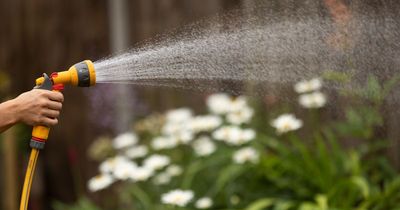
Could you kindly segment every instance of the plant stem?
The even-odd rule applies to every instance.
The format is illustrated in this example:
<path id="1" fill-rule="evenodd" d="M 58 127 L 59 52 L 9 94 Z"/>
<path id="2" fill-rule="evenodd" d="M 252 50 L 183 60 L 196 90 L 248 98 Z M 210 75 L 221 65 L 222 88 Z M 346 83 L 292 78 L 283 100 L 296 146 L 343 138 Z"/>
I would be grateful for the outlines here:
<path id="1" fill-rule="evenodd" d="M 146 192 L 141 189 L 140 187 L 135 184 L 134 184 L 131 189 L 132 194 L 141 202 L 145 210 L 146 209 L 152 209 L 151 205 L 151 201 L 149 197 Z"/>

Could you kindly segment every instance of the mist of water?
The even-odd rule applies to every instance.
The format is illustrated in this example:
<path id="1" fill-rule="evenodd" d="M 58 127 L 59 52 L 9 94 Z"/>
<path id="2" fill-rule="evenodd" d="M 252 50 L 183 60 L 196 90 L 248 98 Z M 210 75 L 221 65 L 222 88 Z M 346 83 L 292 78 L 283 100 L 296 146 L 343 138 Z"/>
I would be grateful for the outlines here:
<path id="1" fill-rule="evenodd" d="M 242 91 L 241 84 L 250 84 L 257 85 L 255 94 L 262 93 L 268 89 L 268 84 L 281 83 L 290 83 L 323 75 L 325 71 L 341 72 L 353 76 L 351 85 L 357 86 L 357 84 L 363 82 L 368 75 L 374 75 L 381 79 L 389 78 L 399 71 L 400 63 L 400 16 L 398 3 L 382 3 L 374 7 L 362 2 L 348 4 L 348 12 L 339 14 L 330 11 L 325 1 L 310 3 L 319 1 L 307 1 L 280 6 L 274 0 L 269 1 L 255 1 L 250 8 L 238 8 L 217 17 L 192 24 L 177 32 L 163 35 L 148 41 L 145 46 L 135 48 L 125 53 L 100 60 L 95 62 L 98 83 L 128 83 L 140 85 L 161 86 L 200 90 L 220 90 L 234 92 Z"/>

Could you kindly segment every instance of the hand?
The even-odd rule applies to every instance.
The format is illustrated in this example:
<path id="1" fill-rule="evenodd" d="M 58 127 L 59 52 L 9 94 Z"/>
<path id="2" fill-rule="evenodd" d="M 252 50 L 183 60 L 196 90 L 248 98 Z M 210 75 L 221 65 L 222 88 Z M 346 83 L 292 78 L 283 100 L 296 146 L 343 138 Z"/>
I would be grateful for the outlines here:
<path id="1" fill-rule="evenodd" d="M 15 115 L 18 122 L 23 122 L 29 125 L 35 126 L 38 125 L 53 126 L 57 124 L 59 115 L 62 107 L 62 103 L 64 99 L 62 93 L 58 92 L 51 91 L 45 90 L 36 89 L 23 93 L 13 100 L 15 107 Z"/>

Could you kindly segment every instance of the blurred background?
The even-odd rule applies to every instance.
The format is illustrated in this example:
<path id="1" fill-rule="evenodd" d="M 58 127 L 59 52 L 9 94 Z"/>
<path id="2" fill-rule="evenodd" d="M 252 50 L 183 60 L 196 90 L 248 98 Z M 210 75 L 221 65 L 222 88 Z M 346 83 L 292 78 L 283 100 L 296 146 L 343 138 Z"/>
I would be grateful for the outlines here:
<path id="1" fill-rule="evenodd" d="M 117 0 L 57 1 L 43 0 L 37 1 L 5 0 L 0 2 L 0 21 L 3 28 L 0 33 L 0 64 L 1 78 L 8 76 L 8 83 L 3 82 L 1 88 L 2 100 L 14 97 L 23 92 L 32 89 L 35 79 L 43 73 L 64 70 L 73 64 L 85 59 L 97 60 L 132 47 L 145 40 L 195 21 L 214 15 L 230 8 L 239 6 L 243 2 L 232 0 L 195 0 L 191 1 L 181 0 Z M 58 126 L 52 128 L 50 140 L 41 154 L 32 192 L 30 209 L 51 209 L 51 203 L 56 200 L 72 203 L 86 191 L 86 181 L 97 172 L 97 166 L 88 160 L 86 150 L 93 139 L 100 133 L 114 134 L 116 128 L 124 129 L 128 124 L 114 125 L 114 121 L 106 118 L 118 116 L 113 106 L 120 107 L 117 97 L 124 98 L 125 94 L 132 95 L 129 107 L 122 106 L 130 110 L 133 115 L 142 116 L 151 110 L 162 110 L 182 104 L 196 104 L 196 100 L 184 100 L 186 92 L 156 88 L 145 88 L 129 86 L 128 94 L 122 86 L 113 98 L 101 98 L 110 87 L 104 84 L 95 103 L 100 110 L 91 110 L 91 102 L 87 96 L 92 92 L 72 89 L 64 90 L 65 98 L 64 109 Z M 20 125 L 2 136 L 0 161 L 2 170 L 0 189 L 2 209 L 16 209 L 19 198 L 29 152 L 28 144 L 31 128 Z M 105 110 L 111 116 L 103 116 Z"/>
<path id="2" fill-rule="evenodd" d="M 41 0 L 34 1 L 3 0 L 0 4 L 0 24 L 3 28 L 0 32 L 0 90 L 1 102 L 14 97 L 33 88 L 35 79 L 43 73 L 63 70 L 84 59 L 97 60 L 139 45 L 144 41 L 155 36 L 234 8 L 245 10 L 252 7 L 252 1 L 226 0 L 78 0 L 61 1 Z M 97 173 L 97 163 L 87 158 L 87 150 L 93 140 L 100 135 L 114 135 L 130 128 L 132 121 L 139 119 L 151 112 L 161 112 L 173 107 L 186 106 L 201 109 L 200 103 L 209 93 L 151 87 L 144 87 L 129 85 L 100 85 L 94 89 L 85 90 L 68 88 L 64 91 L 65 101 L 59 124 L 52 129 L 49 141 L 40 156 L 31 195 L 30 210 L 51 209 L 54 201 L 73 203 L 82 195 L 88 195 L 91 199 L 100 200 L 100 194 L 87 194 L 86 181 Z M 29 151 L 28 142 L 32 128 L 19 124 L 2 135 L 0 157 L 0 205 L 2 209 L 17 209 Z M 302 1 L 288 0 L 275 0 L 275 6 L 278 11 L 284 9 L 289 14 L 303 4 L 313 5 L 309 8 L 325 8 L 326 15 L 345 21 L 347 0 Z M 391 115 L 389 110 L 385 113 L 386 124 L 383 135 L 390 137 L 390 146 L 387 151 L 393 164 L 399 166 L 398 146 L 400 142 L 397 115 Z M 377 8 L 384 5 L 372 0 L 363 2 Z M 265 100 L 273 100 L 274 96 L 268 95 Z M 394 107 L 399 104 L 389 104 L 387 106 Z"/>

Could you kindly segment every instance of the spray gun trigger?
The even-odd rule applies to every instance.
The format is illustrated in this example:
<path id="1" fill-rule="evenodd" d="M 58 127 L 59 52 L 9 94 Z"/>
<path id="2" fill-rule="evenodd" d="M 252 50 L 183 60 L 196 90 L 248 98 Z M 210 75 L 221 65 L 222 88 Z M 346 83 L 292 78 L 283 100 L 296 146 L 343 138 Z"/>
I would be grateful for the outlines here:
<path id="1" fill-rule="evenodd" d="M 47 74 L 44 73 L 43 76 L 44 80 L 42 84 L 38 86 L 34 87 L 34 89 L 39 89 L 50 90 L 50 92 L 53 88 L 53 84 L 52 81 Z"/>

